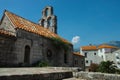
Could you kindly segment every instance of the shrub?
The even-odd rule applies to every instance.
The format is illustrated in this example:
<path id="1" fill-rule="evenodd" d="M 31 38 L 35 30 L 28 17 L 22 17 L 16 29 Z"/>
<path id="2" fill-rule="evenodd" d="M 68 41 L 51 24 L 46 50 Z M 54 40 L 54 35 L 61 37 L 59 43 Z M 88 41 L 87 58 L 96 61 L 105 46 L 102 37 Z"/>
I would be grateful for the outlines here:
<path id="1" fill-rule="evenodd" d="M 113 61 L 105 61 L 107 62 L 103 61 L 102 61 L 99 66 L 98 71 L 104 73 L 116 73 L 116 66 L 112 65 L 114 64 Z"/>
<path id="2" fill-rule="evenodd" d="M 116 73 L 119 74 L 120 74 L 120 69 L 116 69 Z"/>
<path id="3" fill-rule="evenodd" d="M 33 64 L 33 67 L 48 67 L 49 66 L 48 62 L 42 61 L 38 61 L 38 62 Z"/>

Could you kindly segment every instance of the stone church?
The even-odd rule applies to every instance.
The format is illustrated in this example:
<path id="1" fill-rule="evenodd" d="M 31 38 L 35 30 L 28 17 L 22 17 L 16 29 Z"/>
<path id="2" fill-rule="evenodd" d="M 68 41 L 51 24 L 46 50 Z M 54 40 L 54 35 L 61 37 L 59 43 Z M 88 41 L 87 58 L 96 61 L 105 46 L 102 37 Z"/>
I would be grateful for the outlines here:
<path id="1" fill-rule="evenodd" d="M 0 66 L 10 66 L 23 65 L 27 66 L 37 62 L 40 61 L 44 61 L 48 62 L 50 66 L 73 66 L 73 46 L 71 43 L 64 39 L 60 37 L 57 33 L 57 18 L 53 13 L 53 7 L 48 6 L 44 8 L 42 12 L 42 17 L 37 24 L 28 20 L 13 13 L 6 10 L 5 10 L 1 20 L 0 23 Z M 67 48 L 64 47 L 67 46 Z M 61 44 L 63 45 L 60 45 Z"/>

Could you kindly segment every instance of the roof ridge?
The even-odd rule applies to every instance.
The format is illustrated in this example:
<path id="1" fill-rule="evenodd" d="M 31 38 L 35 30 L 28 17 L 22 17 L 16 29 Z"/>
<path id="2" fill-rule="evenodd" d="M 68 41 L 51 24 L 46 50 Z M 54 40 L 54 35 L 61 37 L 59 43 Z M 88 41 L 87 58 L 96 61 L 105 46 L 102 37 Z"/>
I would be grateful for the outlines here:
<path id="1" fill-rule="evenodd" d="M 21 18 L 34 24 L 38 25 L 42 27 L 42 26 L 30 20 L 18 15 L 17 14 L 5 9 L 4 13 L 5 12 L 7 12 L 12 14 Z"/>
<path id="2" fill-rule="evenodd" d="M 80 56 L 84 57 L 85 56 L 79 53 L 81 52 L 73 52 L 74 55 Z"/>
<path id="3" fill-rule="evenodd" d="M 86 46 L 80 46 L 83 47 L 98 47 L 95 45 L 88 45 Z"/>
<path id="4" fill-rule="evenodd" d="M 114 48 L 120 48 L 118 47 L 107 44 L 102 44 L 97 47 L 99 48 L 107 48 L 105 47 Z"/>
<path id="5" fill-rule="evenodd" d="M 112 45 L 106 44 L 100 44 L 102 45 L 98 45 L 98 47 L 103 45 L 110 46 L 117 47 Z"/>

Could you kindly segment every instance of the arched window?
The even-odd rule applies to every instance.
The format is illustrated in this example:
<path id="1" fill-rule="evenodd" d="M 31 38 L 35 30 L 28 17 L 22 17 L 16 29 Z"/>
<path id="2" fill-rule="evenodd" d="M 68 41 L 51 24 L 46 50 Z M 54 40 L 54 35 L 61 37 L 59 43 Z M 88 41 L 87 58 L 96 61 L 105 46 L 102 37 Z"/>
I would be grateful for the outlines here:
<path id="1" fill-rule="evenodd" d="M 30 62 L 30 46 L 26 45 L 28 46 L 25 46 L 24 59 L 24 63 L 29 64 Z"/>
<path id="2" fill-rule="evenodd" d="M 52 27 L 52 19 L 50 17 L 48 20 L 48 26 L 51 27 Z"/>
<path id="3" fill-rule="evenodd" d="M 45 16 L 47 17 L 49 14 L 49 9 L 47 7 L 45 11 Z"/>
<path id="4" fill-rule="evenodd" d="M 64 53 L 64 63 L 67 63 L 67 55 L 68 54 Z"/>
<path id="5" fill-rule="evenodd" d="M 42 26 L 44 27 L 45 24 L 45 20 L 43 19 L 42 18 L 41 25 Z"/>

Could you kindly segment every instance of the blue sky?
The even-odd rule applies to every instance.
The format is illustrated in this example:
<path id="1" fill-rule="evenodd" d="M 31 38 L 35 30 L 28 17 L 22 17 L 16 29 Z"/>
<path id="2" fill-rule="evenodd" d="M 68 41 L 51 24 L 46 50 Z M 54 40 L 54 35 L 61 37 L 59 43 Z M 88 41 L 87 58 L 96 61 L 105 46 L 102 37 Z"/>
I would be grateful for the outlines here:
<path id="1" fill-rule="evenodd" d="M 58 20 L 58 34 L 62 37 L 70 41 L 71 41 L 73 37 L 78 36 L 80 37 L 80 39 L 79 43 L 75 44 L 75 47 L 77 47 L 90 44 L 99 44 L 105 42 L 117 40 L 119 41 L 120 39 L 120 0 L 0 0 L 0 18 L 2 17 L 4 9 L 6 9 L 16 14 L 32 21 L 37 23 L 40 18 L 41 18 L 41 12 L 44 7 L 48 5 L 50 5 L 54 7 L 54 12 L 56 16 L 57 14 Z"/>

